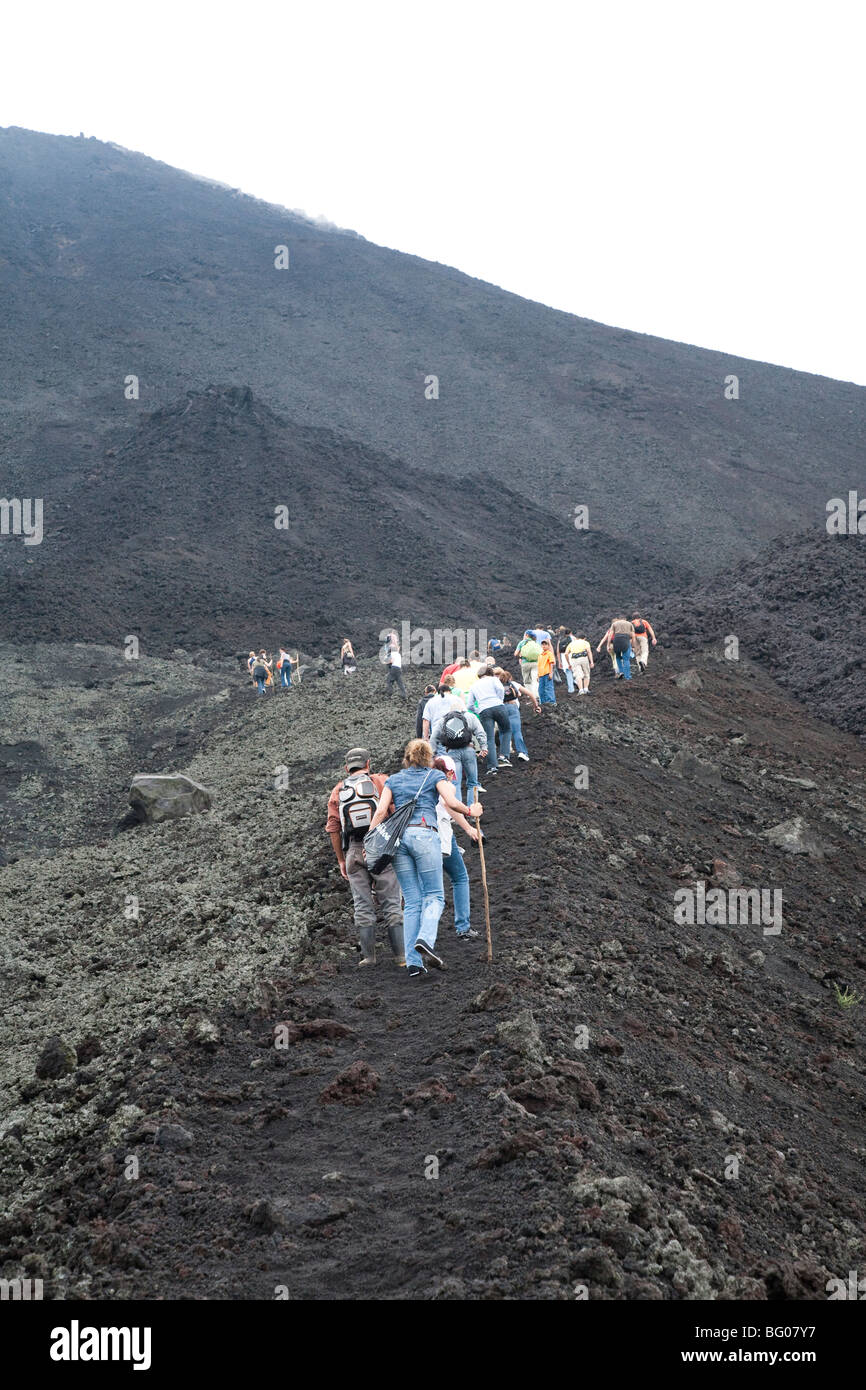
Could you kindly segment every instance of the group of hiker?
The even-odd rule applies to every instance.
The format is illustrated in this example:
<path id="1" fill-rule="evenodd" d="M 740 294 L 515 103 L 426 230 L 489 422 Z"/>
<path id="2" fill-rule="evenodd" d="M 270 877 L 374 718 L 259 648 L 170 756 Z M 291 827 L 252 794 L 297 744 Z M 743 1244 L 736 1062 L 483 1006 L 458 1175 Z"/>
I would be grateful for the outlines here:
<path id="1" fill-rule="evenodd" d="M 265 694 L 268 689 L 274 689 L 274 675 L 276 671 L 280 688 L 286 689 L 299 680 L 299 659 L 297 655 L 293 658 L 287 650 L 280 647 L 277 657 L 269 657 L 264 648 L 257 654 L 254 649 L 249 652 L 246 664 L 252 680 L 259 694 Z"/>
<path id="2" fill-rule="evenodd" d="M 326 827 L 341 873 L 351 888 L 361 951 L 360 967 L 375 965 L 377 913 L 383 917 L 395 962 L 413 979 L 446 965 L 437 950 L 438 923 L 445 906 L 444 876 L 452 884 L 455 933 L 460 942 L 480 935 L 471 925 L 469 877 L 454 827 L 477 843 L 482 838 L 479 761 L 484 761 L 485 780 L 512 766 L 512 749 L 519 761 L 530 762 L 522 727 L 520 704 L 526 700 L 539 716 L 545 705 L 556 704 L 555 683 L 565 680 L 568 694 L 587 695 L 594 662 L 590 641 L 568 629 L 528 628 L 513 650 L 521 665 L 520 682 L 498 662 L 511 647 L 507 638 L 493 640 L 485 658 L 477 650 L 445 667 L 436 684 L 428 684 L 416 708 L 415 735 L 406 745 L 401 770 L 389 776 L 372 771 L 370 750 L 360 746 L 347 750 L 344 776 L 330 792 Z M 645 672 L 650 644 L 657 645 L 651 624 L 635 612 L 632 619 L 614 618 L 595 651 L 608 650 L 616 678 L 631 679 L 631 658 Z M 394 813 L 409 816 L 390 861 L 367 865 L 364 839 Z M 387 668 L 385 691 L 389 698 L 395 688 L 408 700 L 402 676 L 402 657 L 396 632 L 389 635 L 380 657 Z"/>

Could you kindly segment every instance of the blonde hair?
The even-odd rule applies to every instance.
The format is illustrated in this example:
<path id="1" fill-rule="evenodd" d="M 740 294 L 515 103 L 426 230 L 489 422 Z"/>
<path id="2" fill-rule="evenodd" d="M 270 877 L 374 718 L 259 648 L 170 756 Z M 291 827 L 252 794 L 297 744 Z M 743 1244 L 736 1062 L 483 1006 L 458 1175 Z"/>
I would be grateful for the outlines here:
<path id="1" fill-rule="evenodd" d="M 433 766 L 433 753 L 430 745 L 425 739 L 412 739 L 407 744 L 404 751 L 403 768 L 416 767 L 429 768 Z"/>

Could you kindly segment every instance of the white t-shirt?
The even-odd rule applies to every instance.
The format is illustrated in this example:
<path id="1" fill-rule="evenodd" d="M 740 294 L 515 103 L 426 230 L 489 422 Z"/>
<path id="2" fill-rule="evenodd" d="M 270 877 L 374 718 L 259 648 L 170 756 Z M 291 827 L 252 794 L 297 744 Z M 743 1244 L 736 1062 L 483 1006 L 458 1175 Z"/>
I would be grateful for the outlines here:
<path id="1" fill-rule="evenodd" d="M 398 649 L 395 648 L 390 651 L 390 665 L 395 668 L 402 668 L 402 656 Z"/>

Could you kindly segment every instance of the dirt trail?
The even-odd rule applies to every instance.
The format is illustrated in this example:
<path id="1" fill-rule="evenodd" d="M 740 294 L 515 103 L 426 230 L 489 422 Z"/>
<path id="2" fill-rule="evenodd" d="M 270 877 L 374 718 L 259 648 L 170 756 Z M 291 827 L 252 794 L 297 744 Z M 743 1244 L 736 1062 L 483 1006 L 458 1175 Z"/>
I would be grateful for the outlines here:
<path id="1" fill-rule="evenodd" d="M 347 900 L 317 825 L 305 840 L 314 925 L 301 965 L 261 984 L 262 1007 L 223 1009 L 213 1044 L 165 1025 L 142 1038 L 125 1074 L 124 1097 L 139 1113 L 122 1142 L 74 1146 L 48 1206 L 54 1229 L 27 1227 L 26 1211 L 8 1234 L 21 1255 L 35 1247 L 84 1296 L 230 1298 L 573 1298 L 585 1287 L 590 1298 L 823 1298 L 826 1280 L 862 1262 L 863 1059 L 857 1018 L 834 1003 L 833 980 L 863 990 L 863 754 L 854 741 L 815 723 L 783 699 L 759 672 L 705 659 L 700 693 L 677 689 L 668 678 L 685 663 L 656 661 L 650 676 L 628 688 L 598 679 L 592 695 L 527 722 L 532 763 L 501 772 L 485 798 L 496 961 L 486 966 L 481 943 L 456 944 L 449 905 L 439 932 L 448 972 L 410 983 L 382 951 L 375 971 L 359 971 Z M 673 921 L 673 892 L 711 875 L 720 858 L 748 884 L 781 888 L 785 907 L 782 935 L 764 935 L 760 924 L 685 927 Z M 760 832 L 800 811 L 834 848 L 826 861 L 784 854 Z M 269 756 L 277 703 L 253 712 L 257 740 Z M 677 750 L 701 758 L 684 779 L 667 768 Z M 329 783 L 333 763 L 305 780 L 305 792 Z M 477 860 L 472 860 L 474 920 L 481 926 Z M 579 764 L 589 767 L 588 790 L 573 786 Z M 275 1027 L 288 1023 L 289 1046 L 275 1047 Z M 396 728 L 403 716 L 393 707 L 381 717 Z M 782 779 L 815 781 L 813 791 Z"/>

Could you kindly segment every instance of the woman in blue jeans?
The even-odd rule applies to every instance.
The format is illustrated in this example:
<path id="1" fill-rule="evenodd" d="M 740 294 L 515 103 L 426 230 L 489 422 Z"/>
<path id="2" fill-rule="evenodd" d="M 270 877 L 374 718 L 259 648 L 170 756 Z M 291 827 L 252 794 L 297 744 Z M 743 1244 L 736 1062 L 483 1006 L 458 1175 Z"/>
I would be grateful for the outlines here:
<path id="1" fill-rule="evenodd" d="M 540 704 L 532 689 L 512 679 L 507 671 L 497 669 L 495 673 L 502 682 L 504 690 L 504 703 L 511 730 L 501 738 L 501 760 L 510 763 L 512 742 L 518 758 L 523 761 L 529 761 L 528 750 L 523 736 L 520 709 L 520 697 L 525 696 L 531 700 L 536 713 L 540 713 Z"/>
<path id="2" fill-rule="evenodd" d="M 406 965 L 408 977 L 423 976 L 429 966 L 444 970 L 444 963 L 435 951 L 438 924 L 444 905 L 442 854 L 438 826 L 437 805 L 440 797 L 449 811 L 474 817 L 482 815 L 480 803 L 469 807 L 457 799 L 445 773 L 433 765 L 433 751 L 424 739 L 413 739 L 406 746 L 402 769 L 387 779 L 370 827 L 374 828 L 395 810 L 417 797 L 409 825 L 404 832 L 393 862 L 404 898 L 403 928 Z"/>
<path id="3" fill-rule="evenodd" d="M 469 877 L 460 848 L 453 830 L 453 824 L 459 824 L 475 843 L 480 838 L 480 828 L 473 827 L 461 814 L 448 811 L 440 798 L 437 808 L 443 868 L 451 881 L 453 898 L 455 928 L 458 939 L 466 940 L 478 937 L 478 933 L 471 928 L 470 913 L 470 888 Z M 434 758 L 434 766 L 445 771 L 452 788 L 457 784 L 457 768 L 451 755 L 442 755 Z"/>

